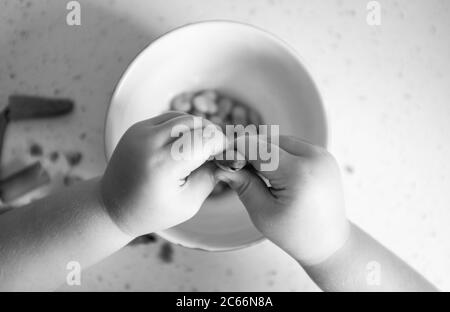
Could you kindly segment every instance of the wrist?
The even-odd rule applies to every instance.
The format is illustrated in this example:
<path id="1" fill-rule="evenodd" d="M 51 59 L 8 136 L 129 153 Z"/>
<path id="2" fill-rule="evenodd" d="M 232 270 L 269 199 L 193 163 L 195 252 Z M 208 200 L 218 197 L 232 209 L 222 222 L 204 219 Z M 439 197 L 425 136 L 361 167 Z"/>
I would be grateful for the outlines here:
<path id="1" fill-rule="evenodd" d="M 301 266 L 305 267 L 318 265 L 324 262 L 335 254 L 339 252 L 345 246 L 349 240 L 352 234 L 352 225 L 350 221 L 346 218 L 341 222 L 333 227 L 336 229 L 324 237 L 322 235 L 322 239 L 313 240 L 312 244 L 314 244 L 314 252 L 308 253 L 304 253 L 298 257 L 295 258 Z"/>
<path id="2" fill-rule="evenodd" d="M 105 217 L 109 219 L 110 223 L 114 226 L 124 239 L 126 239 L 130 241 L 137 237 L 137 236 L 133 234 L 124 227 L 119 221 L 117 216 L 114 212 L 114 205 L 109 197 L 108 199 L 104 190 L 103 178 L 97 178 L 96 181 L 96 186 L 94 190 L 96 198 L 98 203 L 105 215 Z"/>

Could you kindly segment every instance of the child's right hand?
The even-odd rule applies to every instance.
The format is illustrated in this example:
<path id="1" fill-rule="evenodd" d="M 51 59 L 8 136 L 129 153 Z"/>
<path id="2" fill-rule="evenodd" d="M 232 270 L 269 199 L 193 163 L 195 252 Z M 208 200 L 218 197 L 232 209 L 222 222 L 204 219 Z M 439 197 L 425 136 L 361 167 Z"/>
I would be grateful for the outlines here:
<path id="1" fill-rule="evenodd" d="M 139 122 L 129 128 L 120 140 L 113 153 L 101 182 L 101 195 L 106 209 L 113 220 L 123 232 L 131 236 L 136 236 L 172 227 L 189 219 L 197 213 L 203 202 L 215 187 L 214 168 L 213 163 L 204 164 L 209 157 L 224 151 L 225 138 L 221 131 L 216 131 L 214 136 L 204 137 L 203 128 L 213 124 L 203 119 L 199 128 L 195 123 L 192 115 L 176 112 L 169 112 L 156 117 Z M 203 142 L 203 144 L 192 144 L 190 158 L 177 160 L 173 156 L 171 146 L 178 139 L 171 137 L 171 131 L 176 127 L 184 126 L 192 137 L 191 142 Z"/>
<path id="2" fill-rule="evenodd" d="M 296 259 L 303 265 L 312 265 L 322 262 L 343 246 L 349 235 L 349 224 L 345 215 L 343 194 L 338 167 L 334 159 L 326 150 L 292 137 L 280 136 L 279 146 L 272 145 L 271 148 L 279 149 L 279 167 L 273 171 L 260 171 L 262 162 L 258 160 L 249 161 L 255 170 L 245 169 L 234 173 L 221 170 L 216 171 L 216 179 L 226 182 L 237 192 L 241 200 L 246 207 L 255 226 L 268 238 Z M 258 175 L 261 175 L 270 182 L 270 189 Z M 249 140 L 258 140 L 256 136 L 245 138 Z M 260 144 L 269 144 L 258 139 Z M 246 150 L 240 152 L 246 155 Z"/>

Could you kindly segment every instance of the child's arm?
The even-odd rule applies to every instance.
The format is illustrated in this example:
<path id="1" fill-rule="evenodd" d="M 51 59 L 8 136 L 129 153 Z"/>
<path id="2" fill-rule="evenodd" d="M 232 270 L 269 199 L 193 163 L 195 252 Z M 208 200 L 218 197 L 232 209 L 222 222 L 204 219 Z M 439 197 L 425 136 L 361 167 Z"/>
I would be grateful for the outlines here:
<path id="1" fill-rule="evenodd" d="M 40 200 L 26 206 L 14 209 L 0 216 L 0 291 L 25 290 L 50 290 L 64 283 L 69 272 L 66 267 L 71 261 L 77 261 L 83 269 L 118 250 L 129 242 L 133 237 L 123 233 L 111 219 L 101 202 L 99 194 L 99 179 L 94 179 L 80 184 L 65 191 Z"/>
<path id="2" fill-rule="evenodd" d="M 0 216 L 0 290 L 46 290 L 53 289 L 65 282 L 69 271 L 66 267 L 69 262 L 78 261 L 83 269 L 115 252 L 136 236 L 157 231 L 174 226 L 191 218 L 198 210 L 215 185 L 212 167 L 203 164 L 209 157 L 223 151 L 224 145 L 224 138 L 222 134 L 208 138 L 202 137 L 200 129 L 196 129 L 191 115 L 170 112 L 134 125 L 124 134 L 114 152 L 103 177 L 82 183 L 78 186 L 35 202 L 27 206 L 8 211 Z M 185 132 L 195 137 L 196 142 L 203 142 L 203 145 L 192 145 L 191 158 L 176 161 L 171 154 L 171 145 L 178 140 L 170 135 L 174 126 L 184 126 Z"/>
<path id="3" fill-rule="evenodd" d="M 437 289 L 420 275 L 394 254 L 366 233 L 356 226 L 351 224 L 350 236 L 346 243 L 336 252 L 326 260 L 318 264 L 310 266 L 304 266 L 305 270 L 318 285 L 325 291 L 437 291 Z"/>
<path id="4" fill-rule="evenodd" d="M 321 289 L 336 291 L 436 290 L 433 286 L 406 264 L 366 234 L 349 222 L 345 215 L 344 200 L 339 170 L 334 158 L 327 152 L 321 148 L 291 137 L 281 136 L 278 146 L 271 144 L 271 155 L 277 155 L 273 152 L 278 150 L 279 164 L 275 171 L 261 171 L 261 160 L 249 160 L 255 170 L 243 170 L 233 173 L 220 170 L 216 172 L 216 178 L 226 182 L 237 192 L 246 207 L 255 226 L 269 239 L 297 260 Z M 259 146 L 264 149 L 268 143 L 259 139 Z M 267 187 L 265 183 L 258 175 L 262 176 L 269 181 L 271 188 Z M 258 141 L 256 136 L 244 139 Z M 247 145 L 237 144 L 238 148 Z M 246 154 L 247 151 L 239 151 Z"/>

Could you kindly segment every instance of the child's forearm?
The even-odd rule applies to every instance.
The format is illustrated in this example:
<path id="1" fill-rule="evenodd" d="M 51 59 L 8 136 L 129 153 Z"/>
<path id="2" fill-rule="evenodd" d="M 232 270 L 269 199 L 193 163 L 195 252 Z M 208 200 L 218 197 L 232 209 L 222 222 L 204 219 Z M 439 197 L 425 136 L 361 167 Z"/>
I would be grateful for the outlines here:
<path id="1" fill-rule="evenodd" d="M 122 232 L 110 218 L 100 199 L 98 189 L 99 179 L 94 179 L 80 184 L 65 191 L 40 200 L 24 207 L 17 208 L 0 216 L 0 290 L 51 290 L 64 283 L 69 272 L 67 264 L 72 261 L 78 262 L 83 269 L 113 253 L 128 243 L 132 238 Z"/>
<path id="2" fill-rule="evenodd" d="M 321 289 L 325 291 L 436 291 L 437 289 L 409 266 L 395 255 L 362 230 L 352 224 L 350 237 L 344 246 L 328 259 L 317 265 L 304 267 L 305 270 Z"/>

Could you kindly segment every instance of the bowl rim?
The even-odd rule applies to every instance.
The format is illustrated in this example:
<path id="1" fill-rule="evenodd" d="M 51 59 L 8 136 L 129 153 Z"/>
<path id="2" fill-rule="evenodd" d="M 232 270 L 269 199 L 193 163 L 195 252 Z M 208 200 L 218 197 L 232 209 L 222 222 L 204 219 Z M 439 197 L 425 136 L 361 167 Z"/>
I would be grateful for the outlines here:
<path id="1" fill-rule="evenodd" d="M 132 69 L 145 51 L 153 46 L 162 39 L 175 33 L 186 30 L 187 28 L 202 27 L 209 27 L 209 25 L 241 26 L 254 31 L 259 34 L 264 36 L 275 44 L 284 49 L 296 62 L 304 71 L 311 83 L 318 98 L 320 108 L 324 123 L 324 141 L 322 147 L 326 148 L 329 146 L 330 136 L 327 116 L 320 90 L 313 78 L 311 68 L 294 48 L 288 43 L 276 35 L 260 27 L 245 22 L 223 19 L 212 19 L 187 23 L 174 28 L 167 31 L 158 36 L 139 51 L 128 64 L 119 79 L 116 83 L 110 96 L 107 109 L 105 115 L 103 131 L 103 145 L 105 161 L 108 163 L 106 135 L 106 131 L 111 111 L 111 104 L 117 93 Z M 223 252 L 237 250 L 253 246 L 267 240 L 262 234 L 256 240 L 243 244 L 231 247 L 216 247 L 198 244 L 194 244 L 190 242 L 182 242 L 166 232 L 166 230 L 154 232 L 164 239 L 176 245 L 191 249 L 213 252 Z"/>

